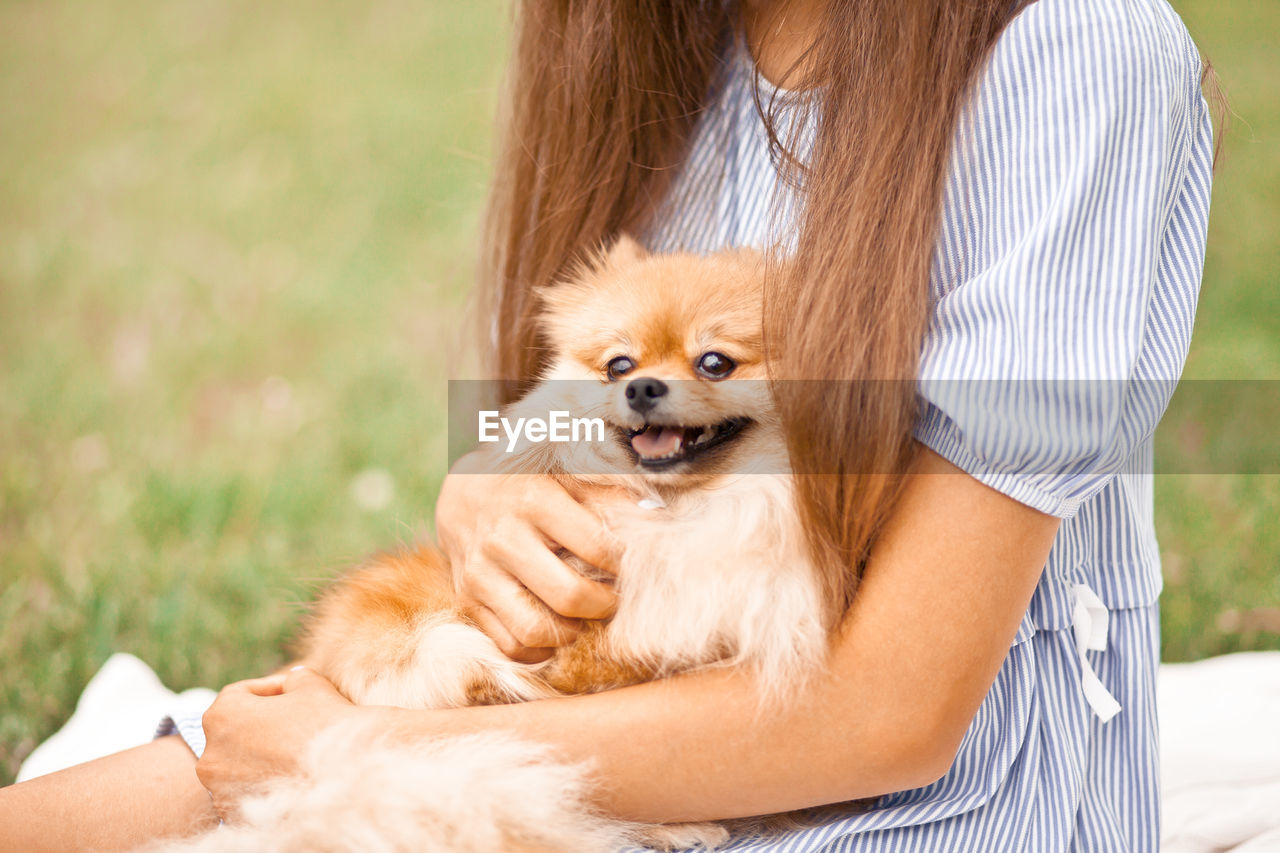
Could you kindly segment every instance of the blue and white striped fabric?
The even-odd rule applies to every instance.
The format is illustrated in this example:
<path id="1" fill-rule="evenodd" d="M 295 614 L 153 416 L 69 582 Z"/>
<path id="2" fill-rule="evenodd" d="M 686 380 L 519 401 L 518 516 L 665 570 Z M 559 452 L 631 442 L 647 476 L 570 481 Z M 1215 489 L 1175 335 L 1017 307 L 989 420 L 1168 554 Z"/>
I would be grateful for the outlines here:
<path id="1" fill-rule="evenodd" d="M 871 810 L 774 839 L 739 842 L 732 850 L 838 851 L 1153 850 L 1160 844 L 1155 680 L 1159 653 L 1157 599 L 1162 581 L 1153 526 L 1150 435 L 1167 403 L 1186 356 L 1199 286 L 1210 195 L 1212 140 L 1207 107 L 1200 92 L 1200 57 L 1178 17 L 1162 0 L 1038 0 L 1021 13 L 1004 33 L 958 130 L 931 279 L 932 322 L 924 345 L 920 391 L 925 405 L 916 438 L 982 481 L 1025 504 L 1065 519 L 1039 586 L 997 680 L 974 720 L 949 773 L 935 785 L 885 797 Z M 654 249 L 710 251 L 729 246 L 789 246 L 797 201 L 778 176 L 753 93 L 755 66 L 740 39 L 649 242 Z M 814 129 L 792 120 L 793 141 L 802 152 Z M 776 94 L 761 80 L 764 102 Z"/>

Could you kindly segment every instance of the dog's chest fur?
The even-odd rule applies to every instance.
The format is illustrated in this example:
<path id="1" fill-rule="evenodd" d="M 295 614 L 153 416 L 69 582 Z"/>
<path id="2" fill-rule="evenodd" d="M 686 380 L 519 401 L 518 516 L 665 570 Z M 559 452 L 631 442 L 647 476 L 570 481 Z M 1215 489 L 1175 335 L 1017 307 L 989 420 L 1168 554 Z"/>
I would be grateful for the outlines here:
<path id="1" fill-rule="evenodd" d="M 612 620 L 588 624 L 578 638 L 544 664 L 513 663 L 457 608 L 444 555 L 430 547 L 379 556 L 351 574 L 319 602 L 304 659 L 329 677 L 354 701 L 415 707 L 443 707 L 523 701 L 555 695 L 596 692 L 720 663 L 748 668 L 760 679 L 763 695 L 776 694 L 822 659 L 826 632 L 820 585 L 809 566 L 800 529 L 792 511 L 789 478 L 766 475 L 744 475 L 721 482 L 717 488 L 675 496 L 666 506 L 647 510 L 634 501 L 613 500 L 598 508 L 624 547 L 617 570 L 618 609 Z"/>

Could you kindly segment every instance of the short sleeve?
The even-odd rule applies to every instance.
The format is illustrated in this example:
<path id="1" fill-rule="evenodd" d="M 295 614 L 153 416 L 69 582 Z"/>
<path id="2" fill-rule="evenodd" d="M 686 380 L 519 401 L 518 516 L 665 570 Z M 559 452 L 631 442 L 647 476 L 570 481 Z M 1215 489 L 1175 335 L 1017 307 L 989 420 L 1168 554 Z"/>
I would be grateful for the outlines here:
<path id="1" fill-rule="evenodd" d="M 1160 0 L 1085 3 L 1039 0 L 1017 17 L 1002 36 L 957 130 L 931 277 L 931 321 L 922 352 L 918 440 L 988 485 L 1046 513 L 1069 518 L 1144 446 L 1167 405 L 1185 360 L 1201 277 L 1212 164 L 1212 131 L 1200 85 L 1200 56 L 1177 16 Z"/>

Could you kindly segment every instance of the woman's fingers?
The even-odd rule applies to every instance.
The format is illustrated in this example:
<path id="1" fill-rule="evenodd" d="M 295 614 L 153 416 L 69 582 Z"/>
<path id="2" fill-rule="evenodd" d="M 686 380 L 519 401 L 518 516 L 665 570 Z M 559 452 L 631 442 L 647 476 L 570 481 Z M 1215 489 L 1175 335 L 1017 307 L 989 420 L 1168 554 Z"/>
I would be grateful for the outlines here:
<path id="1" fill-rule="evenodd" d="M 259 678 L 244 680 L 227 685 L 222 690 L 232 692 L 243 692 L 258 696 L 269 696 L 278 695 L 283 692 L 287 673 L 282 672 Z"/>
<path id="2" fill-rule="evenodd" d="M 494 565 L 512 575 L 550 609 L 561 616 L 573 619 L 602 619 L 612 614 L 616 606 L 616 595 L 609 586 L 586 578 L 554 554 L 535 530 L 517 523 L 506 524 L 486 545 L 485 554 Z"/>
<path id="3" fill-rule="evenodd" d="M 611 573 L 616 571 L 616 558 L 621 547 L 601 519 L 580 504 L 558 484 L 552 483 L 553 488 L 548 489 L 545 499 L 530 507 L 530 520 L 549 539 L 577 556 L 590 565 Z"/>
<path id="4" fill-rule="evenodd" d="M 527 647 L 518 642 L 494 612 L 482 604 L 474 602 L 464 608 L 464 612 L 497 646 L 502 653 L 513 660 L 523 663 L 538 663 L 548 659 L 555 653 L 555 649 L 548 647 Z"/>
<path id="5" fill-rule="evenodd" d="M 584 563 L 610 573 L 614 570 L 618 548 L 604 524 L 550 475 L 463 476 L 461 464 L 446 479 L 437 504 L 437 533 L 441 546 L 452 564 L 455 581 L 464 608 L 478 625 L 509 656 L 522 661 L 544 660 L 554 648 L 570 642 L 580 630 L 578 620 L 608 618 L 616 609 L 616 595 L 610 586 L 589 579 L 556 554 L 568 552 Z"/>
<path id="6" fill-rule="evenodd" d="M 578 622 L 555 613 L 517 579 L 502 567 L 487 560 L 478 559 L 469 567 L 463 591 L 464 595 L 492 611 L 516 645 L 522 649 L 553 648 L 570 642 L 580 630 Z"/>
<path id="7" fill-rule="evenodd" d="M 299 664 L 291 667 L 287 672 L 281 674 L 283 678 L 283 693 L 295 693 L 301 690 L 313 690 L 340 696 L 336 686 L 329 680 L 308 666 Z"/>

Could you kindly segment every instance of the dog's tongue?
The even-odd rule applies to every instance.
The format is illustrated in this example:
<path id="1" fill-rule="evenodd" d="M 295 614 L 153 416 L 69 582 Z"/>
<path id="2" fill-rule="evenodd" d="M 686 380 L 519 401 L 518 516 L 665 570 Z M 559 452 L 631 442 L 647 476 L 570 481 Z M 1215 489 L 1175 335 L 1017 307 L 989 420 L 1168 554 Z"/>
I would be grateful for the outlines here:
<path id="1" fill-rule="evenodd" d="M 683 436 L 683 429 L 667 427 L 658 428 L 652 427 L 632 437 L 631 442 L 634 449 L 641 457 L 656 458 L 663 457 L 678 451 L 681 445 Z"/>

